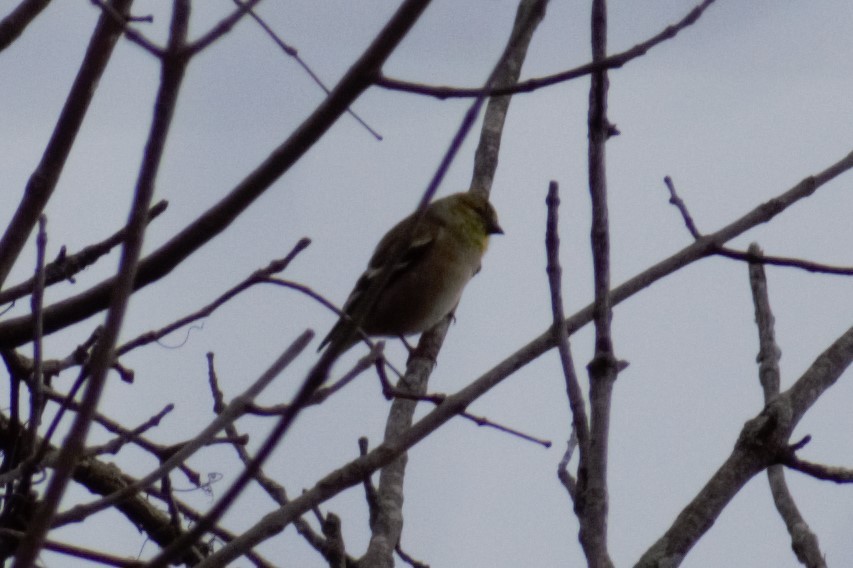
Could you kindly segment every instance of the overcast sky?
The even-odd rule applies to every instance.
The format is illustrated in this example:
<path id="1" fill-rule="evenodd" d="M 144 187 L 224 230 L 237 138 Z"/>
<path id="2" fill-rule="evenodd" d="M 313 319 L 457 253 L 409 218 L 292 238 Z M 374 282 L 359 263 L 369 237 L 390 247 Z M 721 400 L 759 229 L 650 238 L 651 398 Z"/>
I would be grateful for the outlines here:
<path id="1" fill-rule="evenodd" d="M 609 118 L 622 132 L 607 145 L 614 286 L 691 242 L 661 180 L 670 174 L 701 231 L 712 232 L 853 150 L 853 5 L 848 0 L 718 1 L 697 24 L 610 76 Z M 758 346 L 745 264 L 706 258 L 614 308 L 615 354 L 631 363 L 615 387 L 610 462 L 610 552 L 617 566 L 630 566 L 655 541 L 728 455 L 744 422 L 763 407 L 755 360 Z M 437 100 L 373 88 L 352 109 L 384 138 L 379 142 L 347 115 L 223 235 L 209 243 L 167 278 L 132 297 L 124 339 L 189 313 L 288 250 L 304 235 L 314 241 L 285 274 L 341 304 L 385 230 L 415 207 L 470 102 Z M 410 554 L 434 567 L 579 566 L 583 561 L 570 502 L 555 473 L 568 436 L 568 405 L 555 351 L 526 367 L 473 405 L 472 412 L 554 443 L 550 450 L 456 419 L 410 451 L 402 544 Z M 562 257 L 567 313 L 591 302 L 585 122 L 588 80 L 582 79 L 513 98 L 491 198 L 507 234 L 494 238 L 482 270 L 467 289 L 430 384 L 433 391 L 455 392 L 542 332 L 550 323 L 544 251 L 545 194 L 549 180 L 560 182 Z M 170 207 L 150 228 L 145 249 L 151 251 L 228 192 L 316 107 L 324 93 L 248 19 L 191 63 L 186 78 L 156 192 Z M 180 441 L 211 417 L 204 353 L 213 350 L 226 396 L 239 394 L 304 328 L 325 335 L 335 316 L 292 291 L 267 286 L 245 293 L 188 334 L 183 331 L 122 361 L 136 371 L 136 385 L 110 381 L 102 409 L 132 427 L 173 401 L 178 408 L 151 437 L 164 442 Z M 120 41 L 48 211 L 49 258 L 64 244 L 73 252 L 114 232 L 126 219 L 159 74 L 156 60 L 134 45 Z M 20 41 L 0 54 L 0 221 L 7 222 L 54 126 L 99 12 L 85 0 L 54 1 Z M 518 3 L 508 0 L 435 1 L 384 68 L 388 76 L 427 83 L 474 87 L 482 83 L 504 47 Z M 322 406 L 304 413 L 265 469 L 294 495 L 357 455 L 359 435 L 380 443 L 388 407 L 374 378 L 367 375 Z M 768 277 L 785 389 L 853 320 L 853 279 L 770 267 Z M 258 12 L 332 86 L 365 48 L 399 3 L 386 0 L 324 1 L 263 2 Z M 767 253 L 853 266 L 853 174 L 848 173 L 774 220 L 731 243 L 740 249 L 757 240 Z M 749 482 L 687 558 L 684 567 L 798 566 L 763 475 Z M 831 567 L 853 565 L 853 490 L 788 473 L 793 496 L 818 537 Z M 589 60 L 588 2 L 554 0 L 534 38 L 521 77 L 546 76 Z M 853 377 L 849 372 L 806 416 L 794 436 L 813 435 L 803 458 L 853 467 Z M 623 51 L 681 18 L 695 3 L 682 0 L 610 1 L 609 52 Z M 355 487 L 322 506 L 342 516 L 348 552 L 360 556 L 369 537 L 363 491 Z M 322 567 L 324 561 L 290 529 L 258 550 L 287 566 Z M 226 475 L 213 491 L 220 496 L 238 471 L 232 451 L 220 447 L 191 460 L 199 471 Z M 76 278 L 47 291 L 48 302 L 79 293 L 115 270 L 116 254 Z M 439 190 L 440 195 L 468 189 L 477 135 L 470 137 Z M 312 349 L 261 397 L 264 404 L 285 402 L 316 357 Z M 273 505 L 254 488 L 225 522 L 233 530 L 246 528 Z M 170 19 L 165 1 L 137 1 L 134 13 L 156 18 L 139 30 L 162 43 Z M 103 318 L 99 315 L 47 340 L 48 356 L 63 357 Z M 234 6 L 230 1 L 195 1 L 191 30 L 198 35 Z M 144 547 L 140 534 L 119 520 L 110 550 L 129 555 Z M 55 532 L 56 538 L 100 547 L 108 545 L 88 524 Z M 579 374 L 593 354 L 590 327 L 571 338 Z M 153 463 L 128 451 L 117 459 L 130 473 L 144 473 Z M 30 276 L 36 253 L 31 245 L 9 279 L 13 283 Z M 257 444 L 270 424 L 249 419 L 239 425 Z M 197 491 L 180 495 L 202 509 L 212 501 Z M 361 354 L 356 348 L 335 367 L 340 373 Z M 405 352 L 389 344 L 389 356 L 403 367 Z M 69 561 L 45 554 L 47 566 L 72 566 Z"/>

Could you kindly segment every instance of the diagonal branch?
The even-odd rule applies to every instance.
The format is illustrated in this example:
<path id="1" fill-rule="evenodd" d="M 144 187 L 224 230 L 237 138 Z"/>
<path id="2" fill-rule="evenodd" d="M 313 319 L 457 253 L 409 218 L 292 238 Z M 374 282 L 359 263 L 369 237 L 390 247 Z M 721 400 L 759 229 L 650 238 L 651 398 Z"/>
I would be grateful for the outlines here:
<path id="1" fill-rule="evenodd" d="M 531 92 L 545 87 L 590 75 L 596 72 L 619 68 L 636 58 L 640 57 L 659 44 L 674 37 L 681 31 L 695 23 L 715 0 L 704 0 L 678 22 L 667 27 L 656 35 L 626 51 L 597 60 L 566 71 L 543 77 L 526 80 L 510 86 L 501 86 L 486 90 L 485 96 L 500 96 Z M 378 78 L 376 84 L 383 88 L 416 94 L 431 96 L 441 99 L 452 98 L 466 98 L 477 97 L 485 93 L 483 89 L 427 85 L 385 77 Z"/>
<path id="2" fill-rule="evenodd" d="M 41 160 L 29 180 L 20 203 L 0 241 L 0 290 L 3 285 L 38 219 L 44 209 L 54 190 L 96 90 L 99 81 L 113 52 L 114 47 L 121 33 L 121 27 L 109 16 L 102 14 L 88 47 L 82 63 Z M 112 7 L 123 15 L 129 10 L 132 0 L 113 0 Z"/>
<path id="3" fill-rule="evenodd" d="M 384 62 L 429 3 L 429 0 L 407 0 L 399 9 L 397 14 L 349 70 L 332 92 L 302 124 L 252 172 L 225 197 L 188 225 L 169 241 L 140 262 L 134 284 L 136 290 L 164 277 L 193 253 L 225 229 L 320 139 L 331 126 L 372 82 Z M 46 308 L 44 315 L 44 330 L 47 335 L 89 317 L 107 307 L 116 279 L 111 278 L 76 296 Z M 32 334 L 30 318 L 16 318 L 0 324 L 0 347 L 21 345 L 29 342 Z"/>
<path id="4" fill-rule="evenodd" d="M 73 280 L 73 276 L 94 263 L 124 241 L 126 233 L 126 228 L 122 228 L 111 236 L 100 242 L 87 246 L 75 254 L 68 255 L 64 254 L 64 246 L 57 259 L 45 266 L 45 285 L 48 286 L 69 279 Z M 31 278 L 23 282 L 0 291 L 0 304 L 11 302 L 28 295 L 32 292 L 35 286 L 35 278 Z M 163 199 L 153 206 L 149 212 L 149 222 L 161 214 L 167 208 L 167 202 Z"/>
<path id="5" fill-rule="evenodd" d="M 725 507 L 752 477 L 771 465 L 780 462 L 789 454 L 788 439 L 801 418 L 823 393 L 833 385 L 853 362 L 853 327 L 851 327 L 817 358 L 792 387 L 778 396 L 756 417 L 746 423 L 732 453 L 688 506 L 681 512 L 668 530 L 638 561 L 635 568 L 650 568 L 662 566 L 677 566 L 689 551 L 711 526 Z"/>
<path id="6" fill-rule="evenodd" d="M 29 25 L 49 4 L 51 0 L 22 0 L 15 9 L 10 12 L 7 16 L 0 21 L 0 52 L 12 44 L 26 29 Z"/>
<path id="7" fill-rule="evenodd" d="M 387 441 L 366 455 L 329 474 L 301 496 L 294 499 L 286 506 L 267 515 L 229 545 L 216 553 L 201 566 L 209 568 L 221 565 L 241 554 L 245 550 L 280 532 L 297 516 L 303 514 L 314 506 L 361 482 L 364 478 L 392 461 L 442 425 L 456 416 L 474 401 L 550 349 L 555 345 L 551 327 L 455 394 L 448 397 L 439 406 L 392 441 Z M 616 305 L 670 274 L 712 253 L 716 243 L 723 243 L 757 225 L 768 221 L 796 202 L 812 194 L 820 187 L 853 167 L 853 152 L 819 174 L 807 178 L 776 198 L 759 206 L 728 225 L 661 261 L 612 290 L 612 303 Z M 564 323 L 569 336 L 592 320 L 593 306 L 589 305 L 568 318 Z M 853 329 L 849 341 L 853 352 Z"/>

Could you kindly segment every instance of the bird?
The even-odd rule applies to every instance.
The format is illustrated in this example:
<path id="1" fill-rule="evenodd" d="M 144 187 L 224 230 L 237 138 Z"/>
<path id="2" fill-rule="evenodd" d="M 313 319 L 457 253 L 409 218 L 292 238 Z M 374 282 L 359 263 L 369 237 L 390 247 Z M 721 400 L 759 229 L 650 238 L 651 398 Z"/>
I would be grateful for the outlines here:
<path id="1" fill-rule="evenodd" d="M 349 333 L 353 322 L 360 322 L 360 329 L 366 336 L 403 337 L 430 329 L 456 308 L 466 284 L 478 272 L 491 235 L 503 233 L 495 210 L 484 191 L 470 191 L 450 195 L 432 202 L 419 220 L 416 212 L 400 221 L 387 232 L 377 245 L 365 271 L 358 280 L 342 308 L 342 315 L 319 346 L 318 351 L 335 342 L 343 342 L 339 352 L 346 351 L 360 340 L 360 333 Z M 383 289 L 377 295 L 366 293 L 373 283 L 382 278 L 386 269 L 391 271 Z M 371 306 L 368 296 L 376 296 Z"/>

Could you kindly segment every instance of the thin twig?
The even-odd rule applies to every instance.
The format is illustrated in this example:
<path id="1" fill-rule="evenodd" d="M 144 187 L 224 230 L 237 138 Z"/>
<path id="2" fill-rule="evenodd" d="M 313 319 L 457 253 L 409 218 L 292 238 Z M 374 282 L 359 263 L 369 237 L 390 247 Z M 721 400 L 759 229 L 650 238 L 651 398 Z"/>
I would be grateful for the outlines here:
<path id="1" fill-rule="evenodd" d="M 248 15 L 259 25 L 284 53 L 293 58 L 319 87 L 328 95 L 332 92 L 329 89 L 320 78 L 300 56 L 297 50 L 283 41 L 280 37 L 253 9 L 249 8 L 247 11 Z M 381 141 L 383 137 L 373 129 L 350 108 L 346 111 L 377 140 Z M 243 0 L 232 0 L 236 5 L 242 7 L 244 4 Z"/>
<path id="2" fill-rule="evenodd" d="M 399 541 L 395 547 L 395 552 L 400 558 L 402 560 L 413 568 L 430 568 L 428 564 L 414 559 L 411 555 L 404 551 Z"/>
<path id="3" fill-rule="evenodd" d="M 224 18 L 206 33 L 190 44 L 186 46 L 185 50 L 188 57 L 196 54 L 208 47 L 231 30 L 241 19 L 258 5 L 261 0 L 247 0 L 242 3 L 238 3 L 238 8 L 228 16 Z"/>
<path id="4" fill-rule="evenodd" d="M 327 558 L 329 546 L 325 538 L 314 531 L 308 522 L 301 518 L 294 519 L 294 524 L 297 531 L 314 549 Z M 284 506 L 289 501 L 284 487 L 265 474 L 263 470 L 259 470 L 254 479 L 268 495 L 272 499 L 280 506 Z M 212 353 L 207 353 L 209 384 L 214 402 L 214 411 L 217 415 L 225 409 L 224 396 L 219 387 L 213 361 L 214 357 Z M 250 463 L 252 458 L 244 445 L 235 445 L 234 448 L 240 460 L 246 465 Z M 233 422 L 224 427 L 226 432 L 229 436 L 240 436 Z M 355 567 L 355 560 L 348 557 L 348 565 Z"/>
<path id="5" fill-rule="evenodd" d="M 206 427 L 192 440 L 184 444 L 157 468 L 134 483 L 102 499 L 86 504 L 74 506 L 56 517 L 54 524 L 59 525 L 84 519 L 95 512 L 103 510 L 143 489 L 161 478 L 210 441 L 220 430 L 243 414 L 245 409 L 305 348 L 314 336 L 313 332 L 307 331 L 301 334 L 263 374 L 245 391 L 237 397 Z"/>
<path id="6" fill-rule="evenodd" d="M 98 446 L 88 447 L 84 452 L 84 457 L 93 457 L 97 455 L 108 454 L 115 454 L 126 444 L 137 441 L 140 436 L 147 431 L 158 426 L 165 416 L 174 410 L 174 405 L 170 403 L 166 405 L 163 409 L 143 423 L 131 430 L 126 430 L 112 440 L 104 444 Z"/>
<path id="7" fill-rule="evenodd" d="M 578 444 L 578 439 L 573 429 L 567 443 L 567 447 L 562 458 L 559 463 L 557 468 L 558 478 L 565 488 L 573 503 L 576 503 L 577 489 L 577 482 L 575 477 L 569 472 L 568 467 L 570 461 Z"/>
<path id="8" fill-rule="evenodd" d="M 757 256 L 749 252 L 738 251 L 727 247 L 719 246 L 714 254 L 737 260 L 753 263 L 759 262 L 764 265 L 796 268 L 814 273 L 853 276 L 853 267 L 835 266 L 815 262 L 807 260 L 785 257 L 763 255 Z"/>
<path id="9" fill-rule="evenodd" d="M 749 252 L 743 252 L 720 245 L 715 248 L 714 254 L 725 257 L 750 263 L 797 268 L 815 273 L 843 275 L 853 275 L 853 267 L 834 266 L 807 260 L 785 257 L 763 255 L 756 255 Z M 666 176 L 664 181 L 670 193 L 670 201 L 679 211 L 688 230 L 694 239 L 698 240 L 703 237 L 696 227 L 693 219 L 684 201 L 677 193 L 671 178 Z"/>
<path id="10" fill-rule="evenodd" d="M 481 427 L 489 427 L 541 446 L 549 449 L 553 443 L 549 440 L 534 437 L 518 430 L 500 424 L 481 416 L 477 416 L 465 411 L 459 415 L 473 422 Z"/>
<path id="11" fill-rule="evenodd" d="M 665 176 L 664 181 L 670 193 L 670 198 L 669 202 L 677 208 L 681 214 L 685 224 L 694 239 L 699 240 L 702 236 L 695 224 L 684 202 L 678 195 L 673 182 L 670 176 Z"/>
<path id="12" fill-rule="evenodd" d="M 430 96 L 441 99 L 478 97 L 484 94 L 488 96 L 501 96 L 532 92 L 541 88 L 579 78 L 596 72 L 622 67 L 630 61 L 646 54 L 650 49 L 667 40 L 675 37 L 678 33 L 696 22 L 704 12 L 716 0 L 705 0 L 695 7 L 683 18 L 675 24 L 668 26 L 658 34 L 626 51 L 556 74 L 519 82 L 513 85 L 490 88 L 465 88 L 425 85 L 381 76 L 376 81 L 376 85 L 387 89 Z"/>
<path id="13" fill-rule="evenodd" d="M 841 484 L 853 483 L 853 469 L 825 465 L 803 460 L 793 454 L 791 454 L 782 459 L 782 463 L 788 467 L 820 480 L 830 481 Z"/>
<path id="14" fill-rule="evenodd" d="M 74 254 L 66 255 L 64 246 L 56 259 L 45 266 L 45 285 L 49 286 L 56 283 L 67 280 L 74 282 L 73 276 L 94 263 L 124 241 L 127 228 L 123 228 L 113 235 L 102 241 L 86 247 Z M 11 302 L 31 294 L 35 286 L 35 278 L 31 278 L 26 281 L 0 291 L 0 304 Z M 148 219 L 149 223 L 166 210 L 167 204 L 166 200 L 161 200 L 150 209 Z"/>
<path id="15" fill-rule="evenodd" d="M 269 282 L 271 276 L 284 270 L 296 256 L 310 244 L 310 239 L 304 238 L 299 240 L 292 250 L 283 258 L 272 261 L 264 268 L 258 270 L 238 284 L 228 290 L 213 301 L 202 308 L 158 330 L 149 331 L 126 343 L 116 349 L 116 358 L 132 350 L 156 341 L 185 326 L 200 319 L 208 317 L 215 311 L 235 296 L 257 284 Z"/>
<path id="16" fill-rule="evenodd" d="M 158 58 L 163 58 L 165 55 L 165 50 L 147 38 L 138 30 L 127 24 L 134 19 L 126 14 L 115 9 L 113 5 L 103 0 L 90 0 L 92 4 L 98 7 L 108 16 L 112 19 L 115 24 L 120 25 L 126 38 L 152 55 Z"/>
<path id="17" fill-rule="evenodd" d="M 547 260 L 546 267 L 550 292 L 553 322 L 554 339 L 556 343 L 563 373 L 571 414 L 572 427 L 570 436 L 576 439 L 581 453 L 589 452 L 589 424 L 582 391 L 576 374 L 567 330 L 563 324 L 565 320 L 562 293 L 562 270 L 559 260 L 559 186 L 555 180 L 550 183 L 546 201 L 547 209 L 546 236 L 545 240 Z"/>

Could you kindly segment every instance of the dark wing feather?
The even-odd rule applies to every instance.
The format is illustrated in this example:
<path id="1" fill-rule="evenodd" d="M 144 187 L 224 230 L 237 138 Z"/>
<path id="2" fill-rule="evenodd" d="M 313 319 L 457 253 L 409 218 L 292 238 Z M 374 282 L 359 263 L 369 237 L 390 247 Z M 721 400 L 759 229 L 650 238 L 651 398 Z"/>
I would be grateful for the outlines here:
<path id="1" fill-rule="evenodd" d="M 402 254 L 392 269 L 386 286 L 392 286 L 395 280 L 404 270 L 417 263 L 427 254 L 435 240 L 435 233 L 432 228 L 441 223 L 429 211 L 416 227 L 408 247 L 403 252 L 398 249 L 403 239 L 410 230 L 415 218 L 412 214 L 391 228 L 379 242 L 368 264 L 368 268 L 361 276 L 346 301 L 342 310 L 349 318 L 359 318 L 363 317 L 361 302 L 372 283 L 382 274 L 386 263 Z M 342 316 L 319 346 L 318 351 L 345 332 L 348 321 Z"/>

